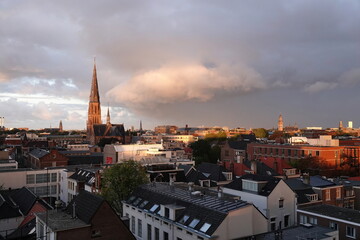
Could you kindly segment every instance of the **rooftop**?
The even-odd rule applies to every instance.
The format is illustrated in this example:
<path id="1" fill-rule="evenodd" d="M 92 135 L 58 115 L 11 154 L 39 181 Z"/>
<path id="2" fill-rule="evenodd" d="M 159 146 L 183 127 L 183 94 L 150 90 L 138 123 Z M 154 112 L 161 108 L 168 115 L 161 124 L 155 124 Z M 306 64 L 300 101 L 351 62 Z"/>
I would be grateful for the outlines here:
<path id="1" fill-rule="evenodd" d="M 38 216 L 45 224 L 47 221 L 47 225 L 53 232 L 60 231 L 69 229 L 80 228 L 89 226 L 91 225 L 87 224 L 78 218 L 74 218 L 69 214 L 63 211 L 52 210 L 45 213 L 36 213 L 37 218 Z"/>

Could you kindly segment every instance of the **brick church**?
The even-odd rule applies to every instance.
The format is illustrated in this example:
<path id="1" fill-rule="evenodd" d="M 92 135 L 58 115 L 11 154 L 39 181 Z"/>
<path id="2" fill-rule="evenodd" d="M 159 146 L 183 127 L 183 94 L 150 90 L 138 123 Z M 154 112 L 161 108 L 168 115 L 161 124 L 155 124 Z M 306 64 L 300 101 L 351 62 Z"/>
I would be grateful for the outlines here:
<path id="1" fill-rule="evenodd" d="M 92 81 L 90 96 L 89 101 L 88 113 L 87 128 L 87 138 L 91 145 L 95 145 L 99 143 L 103 139 L 109 139 L 116 140 L 120 143 L 125 144 L 125 132 L 123 124 L 112 124 L 110 121 L 110 114 L 109 107 L 107 113 L 106 124 L 103 124 L 101 118 L 101 108 L 97 77 L 96 67 L 96 63 L 94 62 L 93 74 Z"/>

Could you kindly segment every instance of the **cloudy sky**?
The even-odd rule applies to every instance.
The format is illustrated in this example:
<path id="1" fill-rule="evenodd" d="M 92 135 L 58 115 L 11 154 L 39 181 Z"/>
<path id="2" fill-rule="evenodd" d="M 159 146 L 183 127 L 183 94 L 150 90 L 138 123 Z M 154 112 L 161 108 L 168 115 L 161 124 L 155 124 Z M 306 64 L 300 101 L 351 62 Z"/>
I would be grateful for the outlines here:
<path id="1" fill-rule="evenodd" d="M 277 125 L 277 116 L 282 113 L 286 125 L 297 123 L 300 127 L 313 126 L 336 127 L 339 121 L 353 120 L 355 128 L 360 126 L 360 1 L 356 0 L 280 0 L 270 1 L 244 0 L 240 1 L 184 0 L 125 1 L 113 0 L 94 1 L 2 0 L 0 4 L 0 116 L 5 116 L 5 127 L 28 127 L 33 128 L 56 127 L 61 119 L 65 129 L 85 129 L 94 55 L 97 63 L 98 78 L 104 119 L 109 104 L 113 123 L 124 123 L 126 128 L 137 127 L 142 119 L 144 127 L 150 129 L 156 125 L 169 124 L 198 126 L 261 127 L 270 128 Z"/>

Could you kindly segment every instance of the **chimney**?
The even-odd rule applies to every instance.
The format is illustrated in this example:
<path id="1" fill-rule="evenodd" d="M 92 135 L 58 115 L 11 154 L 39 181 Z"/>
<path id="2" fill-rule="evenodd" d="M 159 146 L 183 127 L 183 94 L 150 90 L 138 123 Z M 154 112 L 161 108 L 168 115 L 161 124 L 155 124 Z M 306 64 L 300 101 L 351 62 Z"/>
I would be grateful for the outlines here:
<path id="1" fill-rule="evenodd" d="M 304 173 L 303 176 L 303 183 L 306 184 L 310 185 L 310 177 L 309 173 Z"/>
<path id="2" fill-rule="evenodd" d="M 188 189 L 191 193 L 192 189 L 193 191 L 192 186 L 195 184 L 193 182 L 189 182 L 188 185 Z"/>
<path id="3" fill-rule="evenodd" d="M 252 160 L 251 163 L 251 169 L 254 173 L 255 175 L 257 172 L 257 161 L 256 160 Z"/>
<path id="4" fill-rule="evenodd" d="M 220 186 L 218 186 L 218 198 L 222 198 L 223 194 L 223 192 Z"/>

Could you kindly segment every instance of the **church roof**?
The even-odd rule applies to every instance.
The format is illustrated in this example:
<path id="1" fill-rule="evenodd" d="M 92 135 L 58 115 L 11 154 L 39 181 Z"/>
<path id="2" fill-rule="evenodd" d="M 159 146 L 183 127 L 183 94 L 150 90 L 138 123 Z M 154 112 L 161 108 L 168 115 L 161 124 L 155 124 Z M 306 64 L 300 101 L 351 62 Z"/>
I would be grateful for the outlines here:
<path id="1" fill-rule="evenodd" d="M 95 62 L 94 64 L 93 73 L 91 89 L 90 96 L 90 102 L 100 102 L 100 98 L 99 94 L 97 78 L 96 66 Z"/>
<path id="2" fill-rule="evenodd" d="M 125 130 L 123 124 L 94 124 L 93 129 L 94 127 L 94 135 L 97 136 L 115 136 L 113 137 L 120 136 L 125 136 Z"/>

